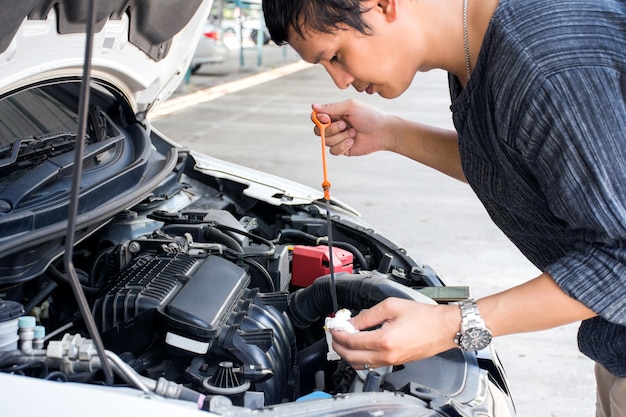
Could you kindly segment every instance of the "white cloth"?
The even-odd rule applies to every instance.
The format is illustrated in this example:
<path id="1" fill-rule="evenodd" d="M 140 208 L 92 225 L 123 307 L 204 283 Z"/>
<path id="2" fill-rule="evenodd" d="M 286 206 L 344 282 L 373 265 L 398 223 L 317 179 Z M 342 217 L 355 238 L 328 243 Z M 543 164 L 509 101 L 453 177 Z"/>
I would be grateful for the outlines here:
<path id="1" fill-rule="evenodd" d="M 358 332 L 349 320 L 351 317 L 351 311 L 347 309 L 340 309 L 335 313 L 334 317 L 327 317 L 325 320 L 325 324 L 324 328 L 328 347 L 327 360 L 338 360 L 341 358 L 332 347 L 332 334 L 329 330 L 344 331 L 351 333 L 356 333 Z"/>

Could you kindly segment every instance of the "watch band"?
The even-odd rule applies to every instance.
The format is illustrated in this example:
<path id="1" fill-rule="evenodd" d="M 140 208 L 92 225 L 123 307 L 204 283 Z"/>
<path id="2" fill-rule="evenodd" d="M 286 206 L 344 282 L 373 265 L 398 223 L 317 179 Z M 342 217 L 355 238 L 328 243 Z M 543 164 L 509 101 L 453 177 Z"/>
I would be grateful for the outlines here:
<path id="1" fill-rule="evenodd" d="M 471 328 L 486 328 L 484 321 L 480 315 L 478 309 L 475 299 L 467 299 L 459 302 L 461 313 L 462 320 L 461 325 L 461 334 Z"/>
<path id="2" fill-rule="evenodd" d="M 475 299 L 468 299 L 459 302 L 461 317 L 461 331 L 455 336 L 455 343 L 461 348 L 465 350 L 472 350 L 476 351 L 484 349 L 490 344 L 492 337 L 491 332 L 487 329 L 483 319 L 479 313 Z"/>

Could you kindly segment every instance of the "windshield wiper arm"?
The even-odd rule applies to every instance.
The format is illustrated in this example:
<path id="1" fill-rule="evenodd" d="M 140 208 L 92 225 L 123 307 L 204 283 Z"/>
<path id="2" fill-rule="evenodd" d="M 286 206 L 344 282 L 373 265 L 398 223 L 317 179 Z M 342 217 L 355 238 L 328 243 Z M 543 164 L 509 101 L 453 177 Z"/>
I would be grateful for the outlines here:
<path id="1" fill-rule="evenodd" d="M 23 143 L 30 142 L 34 139 L 19 139 L 19 138 L 14 141 L 10 155 L 6 158 L 0 160 L 0 168 L 2 168 L 11 165 L 16 162 L 21 148 Z"/>
<path id="2" fill-rule="evenodd" d="M 29 172 L 14 181 L 5 188 L 0 194 L 0 213 L 6 213 L 15 209 L 22 200 L 29 195 L 46 184 L 62 175 L 69 169 L 75 167 L 74 152 L 67 152 L 60 155 L 50 158 Z M 92 158 L 114 146 L 123 139 L 123 135 L 119 135 L 86 146 L 81 160 L 85 160 Z"/>
<path id="3" fill-rule="evenodd" d="M 43 161 L 48 158 L 66 152 L 75 145 L 77 135 L 76 132 L 61 132 L 40 137 L 38 136 L 32 136 L 25 138 L 19 138 L 14 141 L 12 145 L 9 145 L 0 149 L 0 154 L 8 154 L 8 156 L 0 160 L 0 168 L 8 167 L 18 162 L 28 162 L 25 167 L 32 166 L 36 166 L 39 160 Z"/>

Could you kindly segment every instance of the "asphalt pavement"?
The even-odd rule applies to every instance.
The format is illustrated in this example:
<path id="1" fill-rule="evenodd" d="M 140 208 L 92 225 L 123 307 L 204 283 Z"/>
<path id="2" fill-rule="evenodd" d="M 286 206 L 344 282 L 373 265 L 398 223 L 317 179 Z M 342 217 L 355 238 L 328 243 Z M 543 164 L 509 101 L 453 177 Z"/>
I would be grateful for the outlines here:
<path id="1" fill-rule="evenodd" d="M 299 61 L 297 54 L 287 46 L 263 46 L 261 56 L 252 44 L 241 50 L 231 46 L 230 58 L 222 64 L 205 65 L 182 86 L 172 98 L 157 108 L 152 123 L 154 127 L 176 142 L 206 154 L 303 183 L 315 188 L 321 188 L 322 174 L 319 138 L 313 134 L 313 126 L 310 120 L 311 104 L 357 98 L 374 105 L 386 112 L 446 128 L 452 128 L 446 74 L 440 71 L 418 74 L 409 90 L 400 98 L 390 100 L 337 88 L 321 66 L 311 66 Z M 328 172 L 332 196 L 352 206 L 380 233 L 406 248 L 415 258 L 433 267 L 447 285 L 469 285 L 474 297 L 484 296 L 521 284 L 539 273 L 493 224 L 468 186 L 395 154 L 380 152 L 360 158 L 328 157 Z M 594 415 L 595 391 L 592 362 L 579 353 L 576 346 L 577 323 L 545 331 L 496 338 L 494 343 L 507 373 L 519 417 L 588 417 Z"/>

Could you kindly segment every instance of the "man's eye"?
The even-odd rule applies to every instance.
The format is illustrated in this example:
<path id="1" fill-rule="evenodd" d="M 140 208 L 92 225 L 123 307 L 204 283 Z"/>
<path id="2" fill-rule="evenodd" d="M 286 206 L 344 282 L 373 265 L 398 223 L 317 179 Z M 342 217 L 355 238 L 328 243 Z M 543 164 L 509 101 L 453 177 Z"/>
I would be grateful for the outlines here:
<path id="1" fill-rule="evenodd" d="M 338 59 L 336 53 L 330 60 L 330 62 L 336 62 Z"/>

